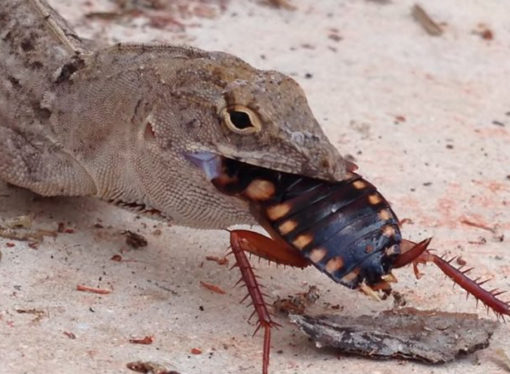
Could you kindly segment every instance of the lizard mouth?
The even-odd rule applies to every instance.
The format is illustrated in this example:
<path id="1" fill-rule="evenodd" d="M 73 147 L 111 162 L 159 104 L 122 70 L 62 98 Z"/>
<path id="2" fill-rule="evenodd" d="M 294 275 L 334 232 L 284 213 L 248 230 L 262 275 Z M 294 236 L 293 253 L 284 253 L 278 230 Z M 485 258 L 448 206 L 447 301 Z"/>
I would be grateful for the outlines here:
<path id="1" fill-rule="evenodd" d="M 218 177 L 222 174 L 223 166 L 223 160 L 227 158 L 217 155 L 213 153 L 204 151 L 204 152 L 187 153 L 183 156 L 195 166 L 203 171 L 207 179 L 210 181 Z"/>

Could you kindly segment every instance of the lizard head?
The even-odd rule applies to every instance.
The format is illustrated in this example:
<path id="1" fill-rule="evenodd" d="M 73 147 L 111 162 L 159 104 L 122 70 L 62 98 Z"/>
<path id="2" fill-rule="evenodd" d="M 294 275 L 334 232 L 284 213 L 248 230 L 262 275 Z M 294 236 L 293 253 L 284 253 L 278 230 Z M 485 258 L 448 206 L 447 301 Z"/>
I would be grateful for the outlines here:
<path id="1" fill-rule="evenodd" d="M 344 178 L 347 165 L 327 138 L 310 110 L 304 92 L 293 79 L 279 72 L 258 70 L 236 57 L 220 52 L 204 52 L 193 50 L 195 54 L 178 67 L 166 65 L 156 66 L 160 81 L 171 87 L 163 95 L 171 91 L 171 97 L 157 104 L 152 113 L 151 129 L 163 146 L 178 137 L 183 155 L 210 153 L 265 168 L 329 180 L 340 180 Z M 173 106 L 176 110 L 169 110 L 169 102 Z M 171 114 L 172 118 L 160 118 Z"/>
<path id="2" fill-rule="evenodd" d="M 62 85 L 58 106 L 54 108 L 55 122 L 75 125 L 62 131 L 66 147 L 74 152 L 96 181 L 97 195 L 114 202 L 159 215 L 183 225 L 214 228 L 242 222 L 253 223 L 253 218 L 247 202 L 218 192 L 212 181 L 224 163 L 231 160 L 268 169 L 332 181 L 343 180 L 350 166 L 339 154 L 324 134 L 312 113 L 302 90 L 294 80 L 278 72 L 257 70 L 236 57 L 221 52 L 207 52 L 189 48 L 165 46 L 116 46 L 88 56 L 86 67 L 73 74 L 71 82 Z"/>

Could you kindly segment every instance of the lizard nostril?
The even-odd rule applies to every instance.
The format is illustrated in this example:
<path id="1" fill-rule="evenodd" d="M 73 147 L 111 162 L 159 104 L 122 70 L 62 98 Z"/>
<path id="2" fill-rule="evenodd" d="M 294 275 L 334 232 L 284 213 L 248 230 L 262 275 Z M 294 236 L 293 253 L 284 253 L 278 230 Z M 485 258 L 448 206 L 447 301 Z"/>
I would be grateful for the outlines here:
<path id="1" fill-rule="evenodd" d="M 328 159 L 324 158 L 321 162 L 321 167 L 325 168 L 329 168 L 330 167 L 330 163 Z"/>

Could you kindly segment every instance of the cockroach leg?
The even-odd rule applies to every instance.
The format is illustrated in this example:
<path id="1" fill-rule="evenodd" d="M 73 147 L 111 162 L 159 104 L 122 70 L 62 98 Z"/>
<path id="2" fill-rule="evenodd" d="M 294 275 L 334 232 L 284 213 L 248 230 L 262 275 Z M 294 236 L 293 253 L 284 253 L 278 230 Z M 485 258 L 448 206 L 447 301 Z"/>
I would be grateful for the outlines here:
<path id="1" fill-rule="evenodd" d="M 505 292 L 497 289 L 487 290 L 481 287 L 487 280 L 482 281 L 470 279 L 466 274 L 473 268 L 465 270 L 453 267 L 450 263 L 452 261 L 447 261 L 440 257 L 433 254 L 431 254 L 432 260 L 443 272 L 446 275 L 465 290 L 469 294 L 473 295 L 476 299 L 480 301 L 489 308 L 493 310 L 496 315 L 504 319 L 504 315 L 510 315 L 510 306 L 508 302 L 500 300 L 497 296 Z"/>
<path id="2" fill-rule="evenodd" d="M 247 230 L 235 230 L 230 231 L 231 241 L 235 240 L 238 245 L 241 249 L 257 256 L 279 264 L 302 268 L 309 266 L 311 263 L 308 259 L 304 258 L 300 253 L 282 240 L 275 240 L 255 232 Z"/>
<path id="3" fill-rule="evenodd" d="M 471 279 L 466 274 L 474 268 L 470 268 L 463 270 L 462 267 L 458 268 L 450 265 L 454 258 L 448 261 L 432 253 L 427 248 L 431 239 L 427 239 L 419 243 L 415 243 L 407 240 L 402 240 L 401 246 L 402 254 L 398 257 L 394 264 L 395 268 L 401 267 L 413 262 L 415 274 L 419 278 L 421 275 L 417 268 L 418 263 L 423 263 L 431 262 L 437 265 L 443 273 L 461 287 L 469 294 L 474 296 L 477 301 L 481 301 L 486 307 L 494 311 L 497 316 L 503 318 L 504 315 L 510 315 L 510 303 L 500 300 L 497 296 L 505 292 L 497 289 L 489 290 L 484 289 L 482 286 L 488 280 Z"/>
<path id="4" fill-rule="evenodd" d="M 368 296 L 372 298 L 376 301 L 381 301 L 381 298 L 377 292 L 376 293 L 377 290 L 372 287 L 368 286 L 365 282 L 361 283 L 359 287 L 362 292 Z"/>
<path id="5" fill-rule="evenodd" d="M 423 264 L 427 262 L 433 261 L 430 257 L 431 255 L 427 248 L 431 241 L 431 237 L 418 243 L 403 239 L 400 246 L 401 250 L 401 254 L 398 256 L 393 264 L 393 267 L 396 268 L 402 267 L 412 263 L 413 267 L 414 273 L 417 279 L 421 278 L 422 274 L 419 271 L 417 265 L 421 263 Z"/>
<path id="6" fill-rule="evenodd" d="M 244 282 L 248 291 L 248 295 L 251 299 L 255 310 L 253 314 L 258 316 L 258 322 L 254 334 L 262 327 L 264 331 L 263 360 L 263 368 L 262 373 L 267 374 L 269 365 L 271 332 L 271 328 L 280 326 L 273 321 L 267 307 L 255 275 L 247 257 L 245 251 L 277 263 L 304 268 L 310 264 L 308 260 L 301 257 L 299 253 L 287 245 L 282 241 L 276 241 L 257 233 L 245 230 L 234 230 L 230 232 L 230 242 L 232 250 L 236 260 L 235 266 L 239 267 L 242 276 L 240 280 Z"/>

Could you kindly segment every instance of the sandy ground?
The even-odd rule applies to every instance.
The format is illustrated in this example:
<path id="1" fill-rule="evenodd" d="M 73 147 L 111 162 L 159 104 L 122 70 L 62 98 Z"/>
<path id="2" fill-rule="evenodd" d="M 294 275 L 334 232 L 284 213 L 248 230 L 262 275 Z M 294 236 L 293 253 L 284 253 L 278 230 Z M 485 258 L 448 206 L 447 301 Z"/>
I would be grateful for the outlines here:
<path id="1" fill-rule="evenodd" d="M 391 202 L 400 218 L 411 218 L 402 231 L 414 241 L 434 235 L 434 246 L 442 253 L 457 254 L 475 267 L 474 276 L 494 277 L 489 286 L 510 290 L 508 247 L 510 235 L 510 28 L 508 21 L 510 2 L 427 0 L 425 8 L 444 30 L 441 36 L 430 36 L 411 16 L 412 1 L 293 0 L 296 10 L 276 9 L 254 1 L 180 2 L 169 11 L 142 8 L 142 13 L 111 18 L 109 12 L 119 10 L 113 2 L 102 0 L 51 0 L 52 4 L 85 36 L 106 41 L 163 41 L 232 52 L 258 67 L 279 70 L 294 77 L 304 87 L 315 115 L 338 150 L 355 158 L 361 173 L 374 183 Z M 33 214 L 35 228 L 55 230 L 60 221 L 68 231 L 46 239 L 36 250 L 21 241 L 0 239 L 0 373 L 129 373 L 125 363 L 139 360 L 156 362 L 184 374 L 211 373 L 260 373 L 261 336 L 250 337 L 254 327 L 245 323 L 252 310 L 238 303 L 245 291 L 233 286 L 239 275 L 226 266 L 205 260 L 205 255 L 222 256 L 227 248 L 227 232 L 194 230 L 152 221 L 89 198 L 40 198 L 26 191 L 0 184 L 0 223 L 23 214 Z M 497 331 L 489 348 L 444 366 L 430 366 L 397 360 L 381 361 L 341 356 L 317 348 L 282 316 L 278 319 L 283 327 L 274 333 L 271 373 L 435 373 L 502 373 L 508 370 L 496 359 L 498 349 L 510 353 L 510 338 L 506 324 Z M 309 311 L 354 315 L 375 313 L 392 307 L 392 299 L 380 303 L 335 284 L 314 269 L 302 271 L 259 264 L 256 269 L 272 298 L 288 296 L 316 284 L 322 296 Z M 424 309 L 485 313 L 430 265 L 423 280 L 415 280 L 410 269 L 399 270 L 396 289 L 403 294 L 408 306 Z M 149 245 L 139 250 L 129 249 L 121 232 L 127 229 L 146 235 Z M 77 283 L 113 290 L 108 296 L 75 291 Z M 220 296 L 200 286 L 202 280 L 228 291 Z M 154 336 L 151 345 L 130 344 L 128 339 Z M 122 255 L 122 262 L 110 260 L 116 254 Z M 191 354 L 193 348 L 201 349 L 202 354 Z M 329 308 L 340 303 L 339 311 Z"/>

